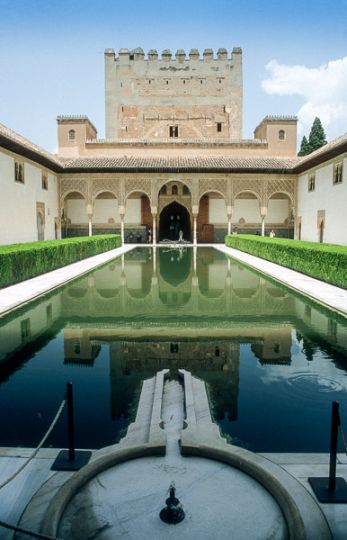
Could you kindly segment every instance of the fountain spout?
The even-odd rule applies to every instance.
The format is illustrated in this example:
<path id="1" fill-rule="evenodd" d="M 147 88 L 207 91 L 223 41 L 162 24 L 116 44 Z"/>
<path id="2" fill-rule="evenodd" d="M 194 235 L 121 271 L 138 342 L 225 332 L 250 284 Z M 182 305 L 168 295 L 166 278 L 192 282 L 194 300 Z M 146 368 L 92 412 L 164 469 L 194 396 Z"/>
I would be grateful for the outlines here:
<path id="1" fill-rule="evenodd" d="M 181 522 L 185 517 L 185 513 L 178 498 L 176 497 L 175 492 L 176 490 L 174 482 L 171 482 L 169 489 L 169 496 L 166 500 L 166 506 L 160 512 L 160 517 L 163 522 L 170 524 L 176 524 Z"/>

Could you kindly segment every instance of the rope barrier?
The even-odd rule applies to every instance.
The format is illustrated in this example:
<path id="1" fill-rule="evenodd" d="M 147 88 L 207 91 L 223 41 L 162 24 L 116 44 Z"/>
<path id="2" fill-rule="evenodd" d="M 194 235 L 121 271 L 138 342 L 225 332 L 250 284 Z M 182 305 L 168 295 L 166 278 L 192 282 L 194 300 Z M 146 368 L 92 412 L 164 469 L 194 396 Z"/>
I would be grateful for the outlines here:
<path id="1" fill-rule="evenodd" d="M 9 524 L 0 520 L 0 526 L 14 531 L 20 533 L 37 538 L 43 540 L 60 540 L 56 537 L 55 537 L 44 535 L 40 533 L 38 533 L 12 525 Z"/>
<path id="2" fill-rule="evenodd" d="M 347 457 L 347 447 L 345 435 L 342 426 L 342 425 L 340 422 L 339 429 L 342 441 L 346 455 Z"/>
<path id="3" fill-rule="evenodd" d="M 28 465 L 37 454 L 51 433 L 55 426 L 61 414 L 67 400 L 64 398 L 60 405 L 60 406 L 51 424 L 46 433 L 32 454 L 16 472 L 4 482 L 0 486 L 0 491 L 4 487 L 20 474 L 24 468 Z"/>

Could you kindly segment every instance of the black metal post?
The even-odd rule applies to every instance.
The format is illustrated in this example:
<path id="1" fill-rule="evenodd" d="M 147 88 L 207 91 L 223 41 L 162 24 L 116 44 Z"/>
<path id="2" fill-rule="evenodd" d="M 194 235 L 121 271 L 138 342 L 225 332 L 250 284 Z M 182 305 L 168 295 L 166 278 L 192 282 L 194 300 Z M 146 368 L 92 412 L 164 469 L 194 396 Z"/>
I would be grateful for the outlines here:
<path id="1" fill-rule="evenodd" d="M 308 480 L 318 500 L 324 503 L 347 503 L 347 484 L 344 478 L 336 478 L 337 447 L 338 437 L 338 428 L 340 425 L 339 402 L 333 401 L 332 406 L 330 440 L 330 454 L 329 477 L 310 477 Z"/>
<path id="2" fill-rule="evenodd" d="M 334 491 L 336 487 L 336 470 L 337 450 L 338 428 L 340 423 L 339 412 L 339 403 L 333 400 L 332 406 L 331 425 L 330 448 L 330 455 L 329 476 L 329 480 L 328 487 L 329 491 Z"/>
<path id="3" fill-rule="evenodd" d="M 75 450 L 75 441 L 74 418 L 73 395 L 73 386 L 71 382 L 66 383 L 66 394 L 65 394 L 67 410 L 68 445 L 68 451 L 64 450 L 60 451 L 53 464 L 52 465 L 51 470 L 78 470 L 88 463 L 92 453 L 91 451 Z"/>
<path id="4" fill-rule="evenodd" d="M 69 461 L 74 461 L 75 457 L 75 446 L 74 425 L 74 421 L 73 398 L 73 386 L 71 382 L 68 382 L 66 386 L 66 396 L 67 410 L 68 432 L 69 454 Z"/>

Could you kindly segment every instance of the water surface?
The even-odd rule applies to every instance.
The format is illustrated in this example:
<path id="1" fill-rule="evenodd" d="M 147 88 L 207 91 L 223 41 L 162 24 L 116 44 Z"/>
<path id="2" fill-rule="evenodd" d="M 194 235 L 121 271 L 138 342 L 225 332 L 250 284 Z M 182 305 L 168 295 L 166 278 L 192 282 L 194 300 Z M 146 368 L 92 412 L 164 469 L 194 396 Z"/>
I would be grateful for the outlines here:
<path id="1" fill-rule="evenodd" d="M 163 248 L 138 248 L 1 319 L 0 326 L 0 446 L 36 446 L 48 426 L 63 397 L 66 382 L 71 380 L 74 385 L 77 432 L 76 439 L 78 447 L 97 448 L 116 442 L 134 417 L 142 381 L 162 369 L 187 369 L 207 383 L 213 415 L 224 433 L 234 443 L 256 451 L 269 452 L 325 452 L 329 449 L 330 410 L 332 399 L 340 402 L 342 419 L 347 433 L 347 321 L 249 269 L 212 248 Z M 66 446 L 65 416 L 61 418 L 48 442 L 52 447 Z"/>

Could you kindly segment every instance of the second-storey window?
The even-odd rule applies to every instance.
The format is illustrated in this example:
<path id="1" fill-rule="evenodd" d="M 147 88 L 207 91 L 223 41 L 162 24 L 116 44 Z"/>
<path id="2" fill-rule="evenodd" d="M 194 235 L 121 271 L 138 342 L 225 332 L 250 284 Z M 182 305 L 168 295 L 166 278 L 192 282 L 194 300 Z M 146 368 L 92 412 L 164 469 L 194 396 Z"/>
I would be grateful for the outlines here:
<path id="1" fill-rule="evenodd" d="M 15 181 L 17 182 L 24 183 L 24 164 L 20 162 L 16 161 L 15 162 L 14 166 L 15 168 Z"/>
<path id="2" fill-rule="evenodd" d="M 314 191 L 315 189 L 315 174 L 310 174 L 308 177 L 308 191 Z"/>
<path id="3" fill-rule="evenodd" d="M 343 175 L 343 164 L 342 162 L 334 165 L 333 176 L 333 184 L 337 184 L 342 183 Z"/>
<path id="4" fill-rule="evenodd" d="M 42 172 L 42 189 L 44 190 L 48 190 L 48 178 L 47 173 Z"/>

